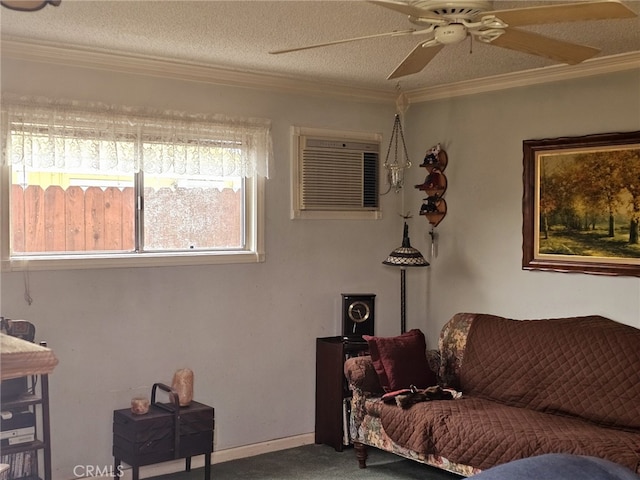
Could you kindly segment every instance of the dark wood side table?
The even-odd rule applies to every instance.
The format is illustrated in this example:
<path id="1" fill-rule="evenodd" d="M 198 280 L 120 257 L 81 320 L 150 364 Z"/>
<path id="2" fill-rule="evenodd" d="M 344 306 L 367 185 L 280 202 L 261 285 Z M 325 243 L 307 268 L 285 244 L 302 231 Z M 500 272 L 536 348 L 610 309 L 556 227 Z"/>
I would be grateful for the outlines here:
<path id="1" fill-rule="evenodd" d="M 359 341 L 355 339 L 346 339 L 342 337 L 325 337 L 316 339 L 316 395 L 315 418 L 315 443 L 332 446 L 337 451 L 342 451 L 345 445 L 349 445 L 348 436 L 349 432 L 343 426 L 344 424 L 348 428 L 351 392 L 349 391 L 343 369 L 345 360 L 349 357 L 368 353 L 368 344 L 364 341 Z"/>
<path id="2" fill-rule="evenodd" d="M 205 454 L 205 480 L 210 480 L 211 466 L 211 455 L 213 451 L 214 411 L 212 407 L 193 401 L 187 407 L 180 407 L 176 404 L 152 403 L 148 413 L 141 415 L 134 415 L 129 408 L 114 411 L 113 424 L 113 452 L 116 478 L 119 478 L 120 464 L 124 462 L 132 466 L 133 480 L 139 480 L 139 467 L 176 459 L 185 458 L 185 467 L 188 472 L 191 468 L 191 456 Z"/>

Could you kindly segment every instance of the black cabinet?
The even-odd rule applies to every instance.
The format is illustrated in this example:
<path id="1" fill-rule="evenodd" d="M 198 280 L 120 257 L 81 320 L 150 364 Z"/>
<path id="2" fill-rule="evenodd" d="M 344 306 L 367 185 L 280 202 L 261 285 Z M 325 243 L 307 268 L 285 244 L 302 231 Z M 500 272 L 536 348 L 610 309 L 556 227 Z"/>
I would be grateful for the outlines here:
<path id="1" fill-rule="evenodd" d="M 131 409 L 114 410 L 113 421 L 113 452 L 115 467 L 115 476 L 119 477 L 121 461 L 131 465 L 133 469 L 133 479 L 138 480 L 140 466 L 184 458 L 187 472 L 191 469 L 191 457 L 203 454 L 205 458 L 205 480 L 209 480 L 211 468 L 211 454 L 213 450 L 214 411 L 212 407 L 193 401 L 188 406 L 182 407 L 176 405 L 155 403 L 151 405 L 148 413 L 141 415 L 132 414 Z"/>
<path id="2" fill-rule="evenodd" d="M 342 451 L 345 445 L 349 445 L 349 436 L 348 427 L 350 408 L 350 394 L 344 373 L 344 362 L 348 357 L 367 354 L 368 346 L 367 342 L 341 337 L 325 337 L 316 339 L 316 395 L 315 418 L 315 443 L 324 444 L 334 447 L 336 451 Z"/>

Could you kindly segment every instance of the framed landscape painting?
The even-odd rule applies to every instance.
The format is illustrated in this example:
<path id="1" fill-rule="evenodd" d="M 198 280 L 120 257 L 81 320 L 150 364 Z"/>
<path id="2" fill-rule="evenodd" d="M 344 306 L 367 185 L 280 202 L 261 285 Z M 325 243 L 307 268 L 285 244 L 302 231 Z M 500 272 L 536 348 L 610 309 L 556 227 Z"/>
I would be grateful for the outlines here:
<path id="1" fill-rule="evenodd" d="M 615 275 L 640 276 L 640 131 L 597 134 L 587 136 L 523 141 L 523 269 Z"/>

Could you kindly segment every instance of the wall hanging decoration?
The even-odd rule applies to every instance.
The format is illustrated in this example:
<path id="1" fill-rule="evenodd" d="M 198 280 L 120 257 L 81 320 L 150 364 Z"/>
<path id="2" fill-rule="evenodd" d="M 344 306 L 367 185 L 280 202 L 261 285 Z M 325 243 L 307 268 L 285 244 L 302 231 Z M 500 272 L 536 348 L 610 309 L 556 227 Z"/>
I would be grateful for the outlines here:
<path id="1" fill-rule="evenodd" d="M 448 183 L 444 171 L 448 163 L 448 157 L 445 150 L 438 144 L 427 150 L 423 163 L 419 165 L 427 170 L 427 175 L 423 183 L 415 186 L 415 188 L 425 192 L 426 196 L 420 209 L 420 215 L 422 215 L 428 220 L 431 225 L 431 229 L 430 233 L 432 244 L 432 257 L 435 250 L 435 235 L 434 228 L 439 225 L 446 215 L 447 211 L 447 204 L 443 197 L 446 191 Z"/>
<path id="2" fill-rule="evenodd" d="M 522 268 L 529 270 L 545 270 L 561 272 L 579 272 L 606 275 L 623 275 L 640 277 L 640 164 L 640 131 L 597 134 L 578 137 L 566 137 L 523 141 L 523 190 L 523 249 Z"/>

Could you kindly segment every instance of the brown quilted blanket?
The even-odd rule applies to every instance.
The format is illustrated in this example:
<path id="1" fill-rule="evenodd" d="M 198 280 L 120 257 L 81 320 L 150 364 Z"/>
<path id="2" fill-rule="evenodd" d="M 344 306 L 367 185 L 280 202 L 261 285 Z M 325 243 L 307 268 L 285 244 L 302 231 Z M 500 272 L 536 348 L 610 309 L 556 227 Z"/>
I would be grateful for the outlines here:
<path id="1" fill-rule="evenodd" d="M 544 320 L 512 320 L 483 314 L 475 320 L 470 330 L 461 372 L 461 389 L 465 395 L 477 396 L 511 405 L 551 413 L 558 413 L 577 416 L 603 425 L 640 430 L 640 330 L 599 316 Z"/>
<path id="2" fill-rule="evenodd" d="M 470 328 L 460 374 L 460 387 L 463 399 L 430 401 L 416 404 L 406 410 L 369 399 L 365 404 L 368 414 L 379 416 L 386 434 L 399 445 L 421 453 L 442 456 L 453 462 L 483 469 L 523 457 L 558 452 L 601 457 L 622 464 L 636 472 L 640 466 L 640 330 L 597 316 L 544 320 L 513 320 L 487 315 L 478 315 Z"/>
<path id="3" fill-rule="evenodd" d="M 460 464 L 469 465 L 483 470 L 495 465 L 520 458 L 547 453 L 560 452 L 601 457 L 622 464 L 635 471 L 640 460 L 640 454 L 634 452 L 640 445 L 640 434 L 601 427 L 576 418 L 547 414 L 524 408 L 512 407 L 488 400 L 471 397 L 455 400 L 442 400 L 419 403 L 406 410 L 393 405 L 386 405 L 381 402 L 371 406 L 371 413 L 379 413 L 384 430 L 396 443 L 421 453 L 438 455 Z"/>

